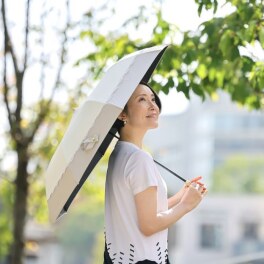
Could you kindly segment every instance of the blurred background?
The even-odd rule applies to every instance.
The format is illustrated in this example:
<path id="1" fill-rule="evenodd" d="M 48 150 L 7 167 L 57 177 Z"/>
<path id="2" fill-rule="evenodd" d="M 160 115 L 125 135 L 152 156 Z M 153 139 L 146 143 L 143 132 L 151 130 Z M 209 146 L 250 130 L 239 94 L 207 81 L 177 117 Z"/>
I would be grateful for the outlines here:
<path id="1" fill-rule="evenodd" d="M 113 145 L 108 150 L 76 198 L 67 215 L 55 225 L 49 225 L 45 188 L 45 171 L 51 157 L 59 143 L 76 108 L 82 103 L 99 81 L 106 69 L 123 56 L 134 51 L 155 45 L 170 44 L 150 82 L 162 99 L 163 107 L 159 128 L 149 132 L 146 138 L 144 147 L 159 161 L 185 178 L 192 178 L 201 174 L 209 189 L 209 193 L 198 208 L 175 224 L 169 231 L 169 252 L 171 263 L 184 264 L 264 264 L 264 38 L 264 4 L 257 0 L 172 0 L 132 1 L 110 0 L 106 1 L 36 0 L 1 0 L 0 45 L 0 256 L 0 264 L 73 264 L 103 264 L 104 236 L 104 184 L 108 158 Z M 179 180 L 160 168 L 161 172 L 167 183 L 169 194 L 173 194 L 183 185 Z"/>

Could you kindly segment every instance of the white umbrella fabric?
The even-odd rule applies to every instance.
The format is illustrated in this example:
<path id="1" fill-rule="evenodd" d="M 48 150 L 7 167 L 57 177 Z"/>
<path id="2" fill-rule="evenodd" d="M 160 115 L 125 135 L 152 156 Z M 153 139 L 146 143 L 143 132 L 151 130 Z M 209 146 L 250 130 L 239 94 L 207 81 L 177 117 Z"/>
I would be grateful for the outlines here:
<path id="1" fill-rule="evenodd" d="M 167 47 L 168 46 L 156 46 L 154 47 L 141 50 L 124 57 L 111 67 L 107 71 L 102 79 L 87 99 L 75 112 L 68 128 L 63 138 L 55 152 L 50 162 L 46 172 L 46 194 L 48 203 L 50 220 L 53 223 L 67 211 L 72 201 L 87 178 L 97 163 L 104 154 L 106 149 L 112 140 L 117 130 L 118 124 L 116 120 L 136 87 L 142 81 L 148 82 L 150 77 Z"/>

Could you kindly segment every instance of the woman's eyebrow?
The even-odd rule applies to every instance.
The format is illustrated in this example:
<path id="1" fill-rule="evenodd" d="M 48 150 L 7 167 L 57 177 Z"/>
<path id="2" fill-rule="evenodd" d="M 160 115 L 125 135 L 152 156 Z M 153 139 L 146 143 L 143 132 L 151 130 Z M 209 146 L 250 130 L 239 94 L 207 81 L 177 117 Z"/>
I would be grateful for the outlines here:
<path id="1" fill-rule="evenodd" d="M 148 94 L 138 94 L 140 95 L 136 95 L 135 98 L 139 97 L 140 96 L 148 96 Z M 154 94 L 151 94 L 151 97 L 155 97 Z"/>

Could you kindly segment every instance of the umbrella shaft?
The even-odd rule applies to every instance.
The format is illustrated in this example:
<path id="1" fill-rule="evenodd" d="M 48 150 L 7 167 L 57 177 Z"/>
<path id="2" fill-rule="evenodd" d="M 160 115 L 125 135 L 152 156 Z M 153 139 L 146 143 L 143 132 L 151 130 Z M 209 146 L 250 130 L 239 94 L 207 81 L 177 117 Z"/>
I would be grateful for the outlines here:
<path id="1" fill-rule="evenodd" d="M 186 179 L 185 179 L 174 172 L 162 164 L 155 160 L 154 161 L 154 162 L 169 172 L 184 182 L 186 182 Z"/>

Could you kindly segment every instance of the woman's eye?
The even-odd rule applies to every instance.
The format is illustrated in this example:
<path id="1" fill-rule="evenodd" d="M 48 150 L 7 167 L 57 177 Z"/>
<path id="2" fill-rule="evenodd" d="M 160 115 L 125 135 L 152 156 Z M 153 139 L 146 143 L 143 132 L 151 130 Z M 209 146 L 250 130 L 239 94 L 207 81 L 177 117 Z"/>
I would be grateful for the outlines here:
<path id="1" fill-rule="evenodd" d="M 144 101 L 145 101 L 145 98 L 143 97 L 139 99 L 139 102 Z"/>

